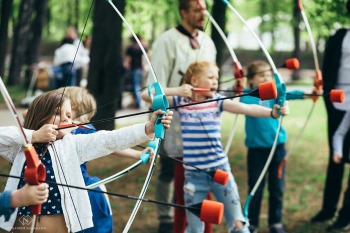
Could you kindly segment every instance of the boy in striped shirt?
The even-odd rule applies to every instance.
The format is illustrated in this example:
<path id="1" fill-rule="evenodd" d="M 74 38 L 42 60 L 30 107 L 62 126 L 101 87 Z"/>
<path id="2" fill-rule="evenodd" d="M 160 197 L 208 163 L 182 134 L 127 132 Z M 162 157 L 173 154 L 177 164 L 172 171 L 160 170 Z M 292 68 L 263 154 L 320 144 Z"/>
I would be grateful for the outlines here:
<path id="1" fill-rule="evenodd" d="M 268 108 L 253 104 L 249 105 L 227 99 L 223 100 L 221 95 L 216 92 L 218 85 L 218 68 L 214 63 L 203 61 L 198 61 L 191 64 L 187 70 L 184 79 L 184 83 L 182 86 L 173 88 L 165 88 L 164 91 L 167 96 L 170 106 L 179 106 L 178 111 L 181 119 L 181 131 L 182 133 L 185 174 L 185 202 L 186 206 L 192 205 L 203 201 L 209 192 L 213 192 L 218 201 L 223 203 L 225 207 L 224 214 L 229 229 L 231 233 L 242 232 L 249 232 L 248 227 L 248 223 L 243 215 L 238 192 L 238 189 L 231 171 L 227 156 L 224 151 L 221 142 L 221 121 L 220 116 L 223 111 L 227 111 L 233 113 L 244 114 L 256 117 L 278 117 L 278 109 L 284 114 L 289 114 L 289 109 L 287 104 L 281 108 L 277 104 L 272 111 Z M 188 224 L 185 232 L 195 233 L 204 231 L 204 225 L 197 216 L 187 211 Z M 207 173 L 196 169 L 196 167 L 209 172 L 221 169 L 229 173 L 229 180 L 226 185 L 222 185 L 215 183 Z M 207 101 L 212 99 L 216 101 L 195 105 L 183 107 L 179 107 L 191 103 Z M 146 90 L 142 94 L 143 99 L 147 101 L 151 100 Z M 199 88 L 203 91 L 198 92 L 194 91 L 194 88 Z"/>

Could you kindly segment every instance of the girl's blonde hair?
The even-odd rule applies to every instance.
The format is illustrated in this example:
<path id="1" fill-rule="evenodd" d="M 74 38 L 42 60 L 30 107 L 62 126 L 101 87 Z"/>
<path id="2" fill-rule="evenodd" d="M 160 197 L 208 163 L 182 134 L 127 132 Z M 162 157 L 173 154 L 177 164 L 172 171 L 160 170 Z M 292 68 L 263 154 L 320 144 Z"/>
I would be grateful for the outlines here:
<path id="1" fill-rule="evenodd" d="M 74 86 L 69 86 L 71 87 L 62 88 L 58 89 L 58 91 L 63 93 L 64 91 L 64 95 L 71 100 L 72 109 L 75 113 L 75 117 L 76 118 L 72 119 L 83 123 L 89 122 L 96 112 L 96 102 L 93 96 L 89 93 L 87 89 L 85 88 Z"/>
<path id="2" fill-rule="evenodd" d="M 215 66 L 219 70 L 215 63 L 206 61 L 197 61 L 193 63 L 188 67 L 183 79 L 183 84 L 191 84 L 191 80 L 193 76 L 197 75 L 206 69 L 211 66 Z"/>
<path id="3" fill-rule="evenodd" d="M 249 64 L 247 68 L 247 75 L 246 75 L 248 79 L 249 80 L 253 78 L 257 73 L 259 68 L 262 67 L 266 67 L 268 71 L 269 70 L 271 69 L 270 65 L 266 62 L 262 60 L 259 60 L 255 61 Z"/>

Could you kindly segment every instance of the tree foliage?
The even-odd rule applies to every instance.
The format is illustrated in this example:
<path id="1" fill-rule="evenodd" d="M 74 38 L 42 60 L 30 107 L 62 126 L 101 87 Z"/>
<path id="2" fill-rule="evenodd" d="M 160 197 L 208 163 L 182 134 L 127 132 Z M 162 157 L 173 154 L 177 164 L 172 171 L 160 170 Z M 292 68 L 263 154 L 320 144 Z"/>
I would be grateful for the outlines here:
<path id="1" fill-rule="evenodd" d="M 178 24 L 180 20 L 178 12 L 178 0 L 125 0 L 125 17 L 132 25 L 136 32 L 142 35 L 150 44 L 165 30 Z M 279 27 L 290 28 L 291 32 L 294 25 L 299 23 L 294 22 L 293 13 L 293 7 L 296 0 L 231 0 L 232 3 L 246 19 L 257 17 L 261 17 L 262 21 L 259 30 L 262 32 L 270 32 L 275 40 L 279 38 L 276 32 Z M 66 28 L 71 25 L 76 25 L 80 34 L 84 26 L 90 5 L 92 0 L 87 1 L 75 0 L 62 0 L 60 1 L 48 0 L 47 11 L 47 18 L 42 35 L 43 42 L 54 41 L 57 43 L 64 37 Z M 326 38 L 337 29 L 349 23 L 349 15 L 346 14 L 345 7 L 346 0 L 304 0 L 303 3 L 305 11 L 309 19 L 314 36 L 319 42 Z M 19 41 L 29 44 L 30 43 L 22 40 L 29 40 L 25 34 L 18 40 L 15 39 L 18 32 L 23 30 L 15 30 L 15 26 L 20 22 L 20 7 L 23 0 L 13 0 L 13 5 L 10 16 L 9 21 L 1 20 L 8 26 L 7 35 L 10 42 L 15 43 Z M 236 31 L 241 30 L 242 26 L 235 16 L 230 11 L 226 11 L 226 31 Z M 85 35 L 91 34 L 93 23 L 91 17 L 87 22 Z M 300 23 L 301 31 L 301 38 L 307 41 L 307 35 L 303 23 Z M 127 30 L 123 30 L 123 41 L 131 36 Z M 207 1 L 209 13 L 211 11 L 214 0 Z M 209 25 L 205 30 L 210 34 L 212 29 Z M 3 55 L 1 55 L 0 68 L 4 63 Z M 36 18 L 34 14 L 27 19 L 32 21 Z M 2 35 L 2 42 L 8 41 Z M 113 30 L 122 30 L 117 28 L 112 29 Z M 18 59 L 13 59 L 14 63 Z M 16 75 L 20 73 L 16 70 Z M 124 23 L 121 27 L 125 28 Z"/>
<path id="2" fill-rule="evenodd" d="M 310 23 L 312 26 L 314 32 L 318 37 L 323 38 L 327 38 L 331 34 L 337 29 L 346 25 L 350 23 L 350 16 L 346 13 L 346 9 L 345 5 L 348 0 L 336 0 L 338 1 L 330 0 L 310 0 L 306 1 L 304 7 L 307 14 L 310 18 Z"/>

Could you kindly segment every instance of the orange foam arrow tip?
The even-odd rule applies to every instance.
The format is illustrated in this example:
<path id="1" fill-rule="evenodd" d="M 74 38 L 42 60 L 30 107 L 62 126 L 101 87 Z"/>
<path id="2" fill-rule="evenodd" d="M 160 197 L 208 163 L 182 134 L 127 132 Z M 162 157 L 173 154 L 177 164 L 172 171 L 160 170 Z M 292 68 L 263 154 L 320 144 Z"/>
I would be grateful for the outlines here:
<path id="1" fill-rule="evenodd" d="M 277 97 L 277 90 L 275 84 L 272 82 L 267 82 L 259 84 L 258 88 L 259 90 L 259 96 L 261 100 L 265 100 L 276 99 Z"/>
<path id="2" fill-rule="evenodd" d="M 291 70 L 295 69 L 299 69 L 300 65 L 299 60 L 295 58 L 290 58 L 289 60 L 288 58 L 285 62 L 285 66 L 286 68 Z"/>
<path id="3" fill-rule="evenodd" d="M 218 224 L 222 223 L 221 222 L 223 217 L 224 207 L 223 203 L 218 202 L 209 200 L 204 200 L 202 203 L 200 214 L 200 217 L 201 221 L 209 223 Z"/>
<path id="4" fill-rule="evenodd" d="M 228 181 L 229 177 L 229 174 L 226 172 L 220 169 L 217 169 L 214 174 L 213 179 L 216 183 L 218 183 L 222 185 L 226 185 Z"/>
<path id="5" fill-rule="evenodd" d="M 330 101 L 333 102 L 343 103 L 345 99 L 345 96 L 344 91 L 340 90 L 337 90 L 333 89 L 332 91 L 331 89 L 330 96 Z"/>

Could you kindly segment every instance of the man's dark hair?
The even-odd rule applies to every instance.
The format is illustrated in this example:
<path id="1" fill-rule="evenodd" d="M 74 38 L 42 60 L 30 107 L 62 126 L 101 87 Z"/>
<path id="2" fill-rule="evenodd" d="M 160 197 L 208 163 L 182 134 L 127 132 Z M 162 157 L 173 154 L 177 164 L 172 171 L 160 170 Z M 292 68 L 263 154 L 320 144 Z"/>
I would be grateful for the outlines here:
<path id="1" fill-rule="evenodd" d="M 193 1 L 195 0 L 179 0 L 179 6 L 178 4 L 179 10 L 179 11 L 183 10 L 187 11 L 189 9 L 190 5 L 190 3 L 188 2 Z"/>
<path id="2" fill-rule="evenodd" d="M 348 13 L 350 14 L 350 0 L 348 0 L 346 4 L 346 8 Z"/>

